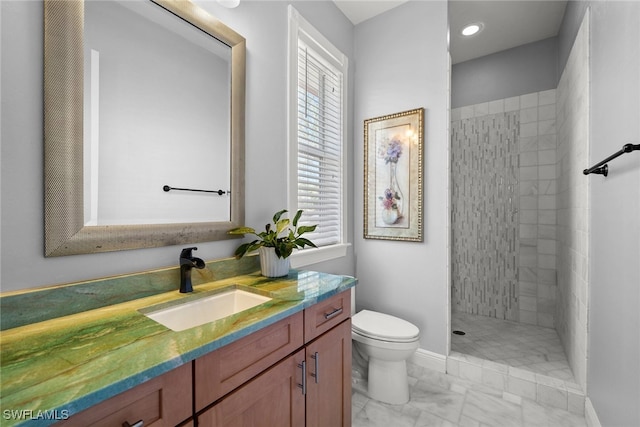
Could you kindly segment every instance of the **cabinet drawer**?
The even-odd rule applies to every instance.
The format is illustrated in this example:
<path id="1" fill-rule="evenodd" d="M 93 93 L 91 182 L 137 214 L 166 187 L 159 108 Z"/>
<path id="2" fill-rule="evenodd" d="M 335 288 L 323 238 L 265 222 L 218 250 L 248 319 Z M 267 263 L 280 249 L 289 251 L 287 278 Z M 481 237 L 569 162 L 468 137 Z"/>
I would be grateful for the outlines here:
<path id="1" fill-rule="evenodd" d="M 217 400 L 285 357 L 303 345 L 303 313 L 299 312 L 291 316 L 204 356 L 195 361 L 195 366 L 196 412 Z"/>
<path id="2" fill-rule="evenodd" d="M 304 335 L 305 343 L 307 343 L 340 323 L 351 316 L 351 291 L 347 290 L 320 302 L 304 310 Z"/>
<path id="3" fill-rule="evenodd" d="M 174 426 L 192 416 L 192 382 L 191 362 L 153 379 L 152 379 L 116 396 L 75 415 L 56 425 L 65 426 L 101 426 L 106 427 L 121 426 L 126 422 L 132 425 L 141 419 L 145 426 Z"/>

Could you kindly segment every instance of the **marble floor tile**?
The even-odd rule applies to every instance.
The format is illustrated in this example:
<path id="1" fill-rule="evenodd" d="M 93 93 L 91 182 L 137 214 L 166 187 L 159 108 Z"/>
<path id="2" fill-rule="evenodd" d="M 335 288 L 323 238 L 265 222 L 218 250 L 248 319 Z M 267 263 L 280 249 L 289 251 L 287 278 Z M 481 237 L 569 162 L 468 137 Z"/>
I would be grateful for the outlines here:
<path id="1" fill-rule="evenodd" d="M 408 372 L 410 379 L 410 401 L 403 405 L 389 405 L 370 399 L 360 392 L 354 392 L 352 402 L 352 427 L 402 427 L 406 426 L 419 427 L 493 427 L 503 426 L 510 427 L 549 426 L 586 427 L 585 416 L 576 415 L 563 410 L 544 406 L 527 399 L 503 399 L 491 388 L 449 375 L 431 370 L 409 363 Z"/>
<path id="2" fill-rule="evenodd" d="M 452 334 L 451 345 L 451 350 L 483 359 L 501 363 L 568 381 L 573 381 L 573 375 L 557 333 L 554 329 L 464 313 L 452 313 L 452 330 L 464 331 L 465 335 Z"/>
<path id="3" fill-rule="evenodd" d="M 501 426 L 508 427 L 518 425 L 522 422 L 522 414 L 521 407 L 518 405 L 499 398 L 474 391 L 468 391 L 464 405 L 463 413 L 466 417 L 476 420 L 482 425 L 486 425 L 498 427 Z"/>

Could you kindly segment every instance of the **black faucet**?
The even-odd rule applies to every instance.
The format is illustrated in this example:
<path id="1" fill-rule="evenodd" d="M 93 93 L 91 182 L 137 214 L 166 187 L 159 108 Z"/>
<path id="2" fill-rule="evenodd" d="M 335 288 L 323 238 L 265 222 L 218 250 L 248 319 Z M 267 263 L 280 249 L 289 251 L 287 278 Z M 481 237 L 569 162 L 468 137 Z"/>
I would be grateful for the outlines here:
<path id="1" fill-rule="evenodd" d="M 180 269 L 181 279 L 179 293 L 186 293 L 193 291 L 191 279 L 191 269 L 194 267 L 198 269 L 202 269 L 205 267 L 205 263 L 202 259 L 192 256 L 192 250 L 197 250 L 197 247 L 190 247 L 182 250 L 180 256 Z"/>

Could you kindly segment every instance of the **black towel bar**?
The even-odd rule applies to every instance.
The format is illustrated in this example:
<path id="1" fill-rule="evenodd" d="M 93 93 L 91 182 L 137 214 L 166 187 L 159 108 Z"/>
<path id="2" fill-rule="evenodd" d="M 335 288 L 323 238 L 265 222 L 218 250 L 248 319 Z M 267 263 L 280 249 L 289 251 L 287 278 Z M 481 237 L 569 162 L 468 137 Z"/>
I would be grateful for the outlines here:
<path id="1" fill-rule="evenodd" d="M 608 174 L 608 167 L 607 163 L 625 153 L 628 153 L 636 150 L 640 150 L 640 144 L 635 145 L 630 143 L 623 145 L 622 149 L 600 162 L 590 168 L 583 171 L 583 175 L 587 175 L 592 173 L 597 174 L 601 174 L 606 177 Z"/>
<path id="2" fill-rule="evenodd" d="M 226 191 L 226 192 L 220 189 L 218 190 L 210 190 L 192 189 L 184 188 L 172 187 L 168 185 L 164 185 L 163 188 L 164 192 L 168 192 L 172 190 L 187 191 L 198 192 L 213 193 L 217 193 L 219 195 L 230 194 L 230 191 Z"/>

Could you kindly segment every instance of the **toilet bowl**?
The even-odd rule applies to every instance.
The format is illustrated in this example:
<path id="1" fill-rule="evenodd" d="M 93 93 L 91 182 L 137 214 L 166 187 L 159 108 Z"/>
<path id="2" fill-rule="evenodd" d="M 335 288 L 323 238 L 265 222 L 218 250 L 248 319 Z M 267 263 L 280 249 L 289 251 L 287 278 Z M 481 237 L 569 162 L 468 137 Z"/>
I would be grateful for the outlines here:
<path id="1" fill-rule="evenodd" d="M 402 404 L 409 401 L 409 388 L 406 364 L 406 360 L 412 356 L 419 347 L 419 329 L 409 322 L 390 315 L 368 310 L 363 310 L 352 316 L 352 338 L 354 346 L 354 353 L 360 362 L 368 364 L 366 368 L 368 380 L 366 392 L 370 398 L 390 404 Z"/>

